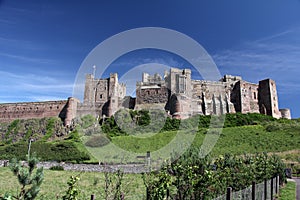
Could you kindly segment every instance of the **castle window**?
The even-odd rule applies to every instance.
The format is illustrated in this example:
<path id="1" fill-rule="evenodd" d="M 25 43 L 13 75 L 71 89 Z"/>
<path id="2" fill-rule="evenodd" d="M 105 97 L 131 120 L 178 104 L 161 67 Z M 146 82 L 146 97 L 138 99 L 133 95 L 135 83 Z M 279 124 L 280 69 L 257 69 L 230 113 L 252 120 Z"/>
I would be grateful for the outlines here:
<path id="1" fill-rule="evenodd" d="M 253 92 L 253 95 L 254 99 L 257 99 L 256 92 Z"/>
<path id="2" fill-rule="evenodd" d="M 187 77 L 178 75 L 176 76 L 177 82 L 177 91 L 180 93 L 184 93 L 186 89 L 186 78 Z"/>
<path id="3" fill-rule="evenodd" d="M 103 94 L 100 94 L 99 98 L 100 97 L 101 100 L 103 98 Z"/>

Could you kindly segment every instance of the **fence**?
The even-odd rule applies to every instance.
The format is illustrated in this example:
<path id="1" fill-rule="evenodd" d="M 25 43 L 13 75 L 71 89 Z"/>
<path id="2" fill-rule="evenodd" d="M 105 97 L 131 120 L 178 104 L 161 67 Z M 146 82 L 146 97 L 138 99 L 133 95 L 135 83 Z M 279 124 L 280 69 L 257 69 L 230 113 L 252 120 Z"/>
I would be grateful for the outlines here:
<path id="1" fill-rule="evenodd" d="M 269 180 L 265 180 L 264 182 L 256 184 L 257 183 L 253 182 L 252 185 L 242 190 L 234 192 L 232 190 L 229 186 L 227 189 L 227 193 L 223 195 L 216 198 L 213 200 L 273 200 L 275 195 L 280 193 L 279 192 L 279 176 L 277 176 Z"/>
<path id="2" fill-rule="evenodd" d="M 258 183 L 253 182 L 252 185 L 242 190 L 233 192 L 230 187 L 227 188 L 227 192 L 223 195 L 213 199 L 214 200 L 273 200 L 276 194 L 279 194 L 279 186 L 280 188 L 279 181 L 279 176 L 277 176 L 269 180 L 266 180 L 262 182 L 257 184 Z M 122 193 L 119 199 L 124 200 L 125 196 Z M 91 200 L 95 200 L 95 195 L 91 195 Z M 169 197 L 165 198 L 169 200 Z"/>

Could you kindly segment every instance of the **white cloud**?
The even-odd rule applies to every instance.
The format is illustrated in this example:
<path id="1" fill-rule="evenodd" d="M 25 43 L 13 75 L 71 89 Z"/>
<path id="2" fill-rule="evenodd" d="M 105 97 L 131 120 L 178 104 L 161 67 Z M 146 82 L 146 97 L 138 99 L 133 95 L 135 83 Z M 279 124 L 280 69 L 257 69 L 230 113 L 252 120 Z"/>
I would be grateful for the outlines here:
<path id="1" fill-rule="evenodd" d="M 50 77 L 45 77 L 41 75 L 35 74 L 17 74 L 9 72 L 4 71 L 0 71 L 0 76 L 3 83 L 0 88 L 0 102 L 27 101 L 53 100 L 64 99 L 72 95 L 73 83 L 68 82 L 65 80 L 61 80 L 56 78 Z"/>
<path id="2" fill-rule="evenodd" d="M 287 90 L 282 90 L 283 93 L 287 93 L 291 90 L 299 91 L 300 85 L 298 82 L 298 78 L 300 75 L 300 29 L 296 28 L 295 29 L 282 32 L 254 41 L 248 41 L 235 48 L 218 52 L 212 56 L 220 70 L 226 73 L 230 73 L 243 76 L 245 80 L 249 79 L 249 81 L 257 82 L 259 80 L 266 78 L 270 78 L 275 79 L 280 88 L 287 88 Z"/>

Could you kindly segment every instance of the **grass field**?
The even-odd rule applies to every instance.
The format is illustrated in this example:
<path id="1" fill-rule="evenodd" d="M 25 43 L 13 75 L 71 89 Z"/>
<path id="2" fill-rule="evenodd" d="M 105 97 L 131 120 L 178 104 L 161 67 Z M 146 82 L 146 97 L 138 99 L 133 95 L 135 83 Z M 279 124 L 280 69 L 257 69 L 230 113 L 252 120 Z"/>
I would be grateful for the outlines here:
<path id="1" fill-rule="evenodd" d="M 228 153 L 239 155 L 246 153 L 251 154 L 258 152 L 262 152 L 275 153 L 288 163 L 292 162 L 299 165 L 300 159 L 300 124 L 298 121 L 287 124 L 274 124 L 274 122 L 264 125 L 263 124 L 257 125 L 231 127 L 223 128 L 221 134 L 207 134 L 207 129 L 194 130 L 190 129 L 185 130 L 160 132 L 156 134 L 151 133 L 142 135 L 121 136 L 111 137 L 111 143 L 100 148 L 87 147 L 93 158 L 84 162 L 110 162 L 115 163 L 144 162 L 144 159 L 137 159 L 136 157 L 141 155 L 145 156 L 147 151 L 151 151 L 151 158 L 154 160 L 163 160 L 169 157 L 172 152 L 180 153 L 190 146 L 195 146 L 200 147 L 207 137 L 218 139 L 209 155 L 214 157 Z M 67 182 L 70 176 L 79 174 L 79 172 L 63 171 L 55 171 L 45 170 L 45 179 L 42 185 L 38 199 L 55 199 L 62 196 L 67 189 Z M 79 187 L 81 191 L 79 199 L 89 199 L 91 194 L 95 194 L 96 199 L 103 199 L 105 180 L 103 173 L 90 172 L 80 173 Z M 142 199 L 145 195 L 145 189 L 141 175 L 125 174 L 123 184 L 126 199 Z M 0 168 L 0 197 L 4 192 L 8 191 L 14 194 L 20 189 L 16 179 L 8 168 Z M 282 191 L 282 199 L 291 199 L 293 184 L 289 182 Z M 79 142 L 75 146 L 81 151 L 85 151 L 84 145 Z M 83 143 L 88 140 L 90 136 L 82 136 Z M 73 142 L 72 139 L 67 141 Z"/>
<path id="2" fill-rule="evenodd" d="M 120 136 L 112 138 L 112 143 L 100 148 L 87 148 L 97 160 L 102 161 L 122 163 L 123 162 L 137 162 L 136 156 L 141 155 L 145 155 L 147 151 L 153 152 L 152 157 L 154 159 L 158 159 L 169 155 L 163 154 L 178 150 L 188 146 L 190 141 L 192 141 L 191 145 L 201 147 L 206 136 L 206 129 L 202 129 L 196 132 L 187 130 L 183 131 L 169 131 L 156 134 L 146 138 L 134 136 Z M 297 130 L 275 130 L 270 132 L 266 131 L 264 126 L 258 125 L 253 126 L 246 126 L 226 128 L 222 129 L 222 134 L 218 137 L 218 135 L 212 136 L 218 138 L 217 142 L 211 152 L 211 156 L 217 156 L 221 154 L 229 153 L 239 155 L 244 153 L 269 152 L 280 152 L 291 151 L 287 154 L 282 154 L 281 157 L 288 161 L 298 161 L 300 158 L 298 153 L 300 145 L 300 132 Z M 163 147 L 167 147 L 167 149 L 162 149 Z"/>
<path id="3" fill-rule="evenodd" d="M 105 179 L 103 173 L 89 172 L 79 173 L 81 172 L 63 171 L 58 171 L 44 170 L 44 180 L 42 184 L 40 192 L 37 199 L 52 200 L 56 199 L 56 197 L 60 197 L 59 200 L 63 196 L 68 187 L 67 182 L 70 176 L 79 175 L 80 179 L 78 184 L 80 191 L 79 199 L 90 199 L 91 194 L 95 195 L 96 199 L 103 199 L 104 191 Z M 137 174 L 124 174 L 123 189 L 126 199 L 143 199 L 145 193 L 145 189 L 141 175 Z M 12 173 L 9 168 L 5 167 L 0 167 L 0 197 L 7 191 L 15 195 L 20 188 L 18 184 L 17 179 Z"/>
<path id="4" fill-rule="evenodd" d="M 280 198 L 278 199 L 283 200 L 291 200 L 296 199 L 296 183 L 291 181 L 288 181 L 286 185 L 282 188 L 280 190 Z"/>

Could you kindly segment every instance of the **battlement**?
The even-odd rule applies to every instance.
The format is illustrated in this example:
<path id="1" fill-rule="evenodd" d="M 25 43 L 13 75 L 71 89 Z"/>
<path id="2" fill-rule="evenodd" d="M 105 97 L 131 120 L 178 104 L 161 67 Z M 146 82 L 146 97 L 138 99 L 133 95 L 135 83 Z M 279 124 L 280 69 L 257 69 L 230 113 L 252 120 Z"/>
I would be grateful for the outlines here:
<path id="1" fill-rule="evenodd" d="M 278 118 L 284 118 L 291 119 L 290 109 L 278 109 L 278 99 L 276 85 L 275 81 L 269 79 L 261 80 L 258 84 L 245 81 L 239 76 L 225 75 L 220 81 L 198 80 L 191 79 L 191 69 L 186 69 L 170 68 L 170 71 L 165 71 L 163 77 L 157 73 L 151 75 L 147 73 L 142 73 L 142 80 L 136 83 L 136 98 L 126 96 L 126 85 L 119 82 L 117 73 L 111 73 L 109 77 L 104 79 L 97 79 L 91 74 L 86 75 L 84 98 L 82 103 L 78 100 L 72 97 L 67 100 L 39 102 L 9 103 L 0 104 L 0 121 L 4 122 L 19 119 L 39 118 L 56 116 L 63 119 L 66 126 L 70 125 L 73 119 L 77 116 L 81 116 L 91 114 L 97 117 L 111 116 L 118 110 L 122 108 L 139 109 L 159 108 L 164 110 L 171 116 L 177 118 L 187 118 L 196 114 L 207 115 L 215 115 L 240 112 L 243 113 L 259 113 L 269 115 Z"/>

